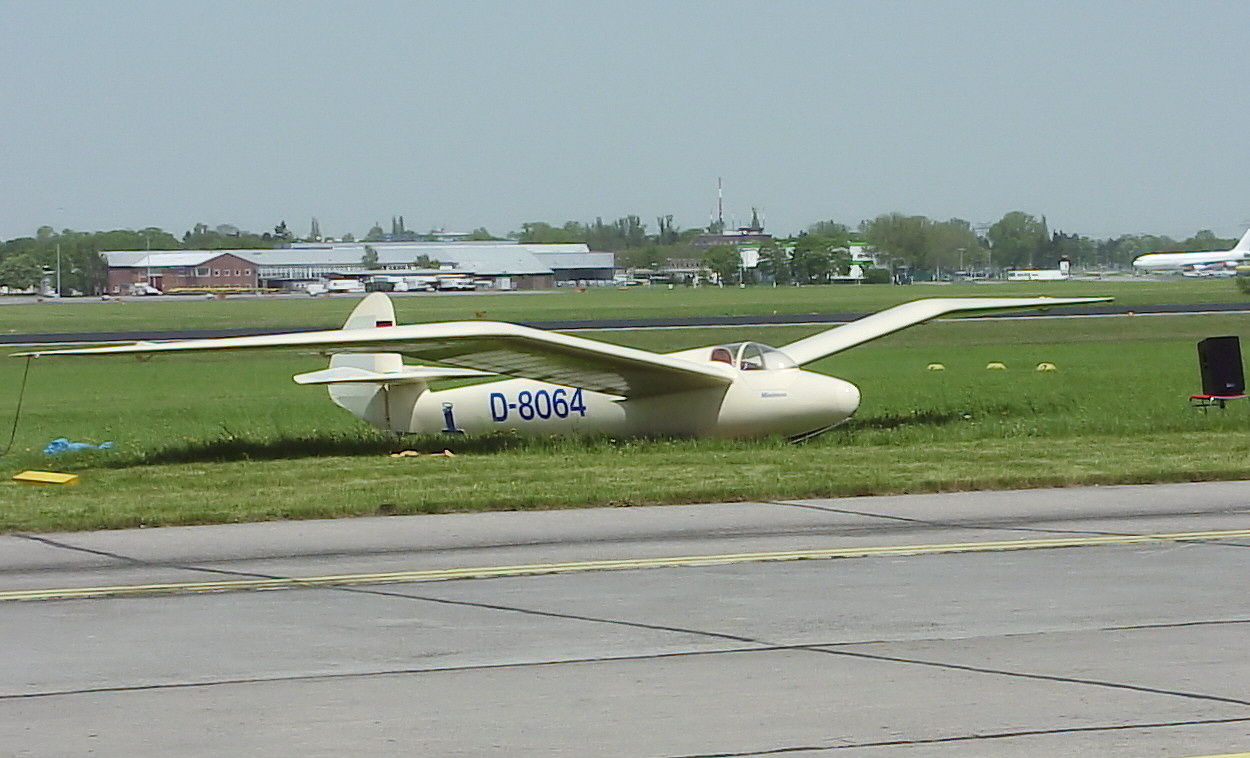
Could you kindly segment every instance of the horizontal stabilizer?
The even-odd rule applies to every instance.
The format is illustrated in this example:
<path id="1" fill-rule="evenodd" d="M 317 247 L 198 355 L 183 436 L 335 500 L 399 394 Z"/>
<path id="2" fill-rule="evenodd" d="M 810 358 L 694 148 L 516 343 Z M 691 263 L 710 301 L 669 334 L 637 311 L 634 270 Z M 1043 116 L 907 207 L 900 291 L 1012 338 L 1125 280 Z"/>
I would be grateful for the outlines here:
<path id="1" fill-rule="evenodd" d="M 328 384 L 367 383 L 394 384 L 420 382 L 440 379 L 482 377 L 495 375 L 489 372 L 463 368 L 416 366 L 405 366 L 402 370 L 393 372 L 378 372 L 352 366 L 336 366 L 327 369 L 295 375 L 292 380 L 303 385 Z"/>

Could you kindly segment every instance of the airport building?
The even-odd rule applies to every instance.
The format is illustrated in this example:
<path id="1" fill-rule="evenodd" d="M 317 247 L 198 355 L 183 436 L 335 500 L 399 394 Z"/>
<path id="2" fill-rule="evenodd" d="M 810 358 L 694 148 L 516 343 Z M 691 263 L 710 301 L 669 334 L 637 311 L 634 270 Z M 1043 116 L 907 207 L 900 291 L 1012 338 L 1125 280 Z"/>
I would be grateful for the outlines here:
<path id="1" fill-rule="evenodd" d="M 149 288 L 164 291 L 234 288 L 293 290 L 332 280 L 355 279 L 367 284 L 375 278 L 454 276 L 473 281 L 478 287 L 505 289 L 545 289 L 567 284 L 582 285 L 612 284 L 614 272 L 614 254 L 590 251 L 585 244 L 526 244 L 506 241 L 468 242 L 297 243 L 287 248 L 205 251 L 104 252 L 109 264 L 109 291 L 113 294 L 141 294 Z"/>
<path id="2" fill-rule="evenodd" d="M 219 250 L 215 251 L 189 251 L 105 252 L 101 254 L 108 260 L 107 293 L 116 295 L 152 294 L 180 289 L 255 289 L 257 285 L 257 268 L 252 256 L 253 250 Z"/>

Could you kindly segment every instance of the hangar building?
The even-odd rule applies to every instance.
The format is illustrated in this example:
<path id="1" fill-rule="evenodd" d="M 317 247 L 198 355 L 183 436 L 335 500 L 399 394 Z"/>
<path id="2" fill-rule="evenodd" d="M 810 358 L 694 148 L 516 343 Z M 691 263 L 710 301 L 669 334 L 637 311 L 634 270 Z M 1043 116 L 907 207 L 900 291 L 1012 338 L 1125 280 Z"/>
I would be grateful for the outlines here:
<path id="1" fill-rule="evenodd" d="M 368 279 L 369 275 L 436 269 L 471 277 L 490 286 L 508 289 L 543 289 L 566 283 L 585 284 L 612 283 L 614 271 L 614 254 L 590 251 L 585 244 L 531 244 L 502 241 L 441 243 L 411 242 L 345 243 L 295 243 L 290 248 L 200 251 L 103 252 L 109 263 L 109 291 L 117 295 L 139 292 L 143 284 L 164 291 L 180 288 L 248 287 L 253 288 L 295 289 L 309 283 L 334 278 Z"/>

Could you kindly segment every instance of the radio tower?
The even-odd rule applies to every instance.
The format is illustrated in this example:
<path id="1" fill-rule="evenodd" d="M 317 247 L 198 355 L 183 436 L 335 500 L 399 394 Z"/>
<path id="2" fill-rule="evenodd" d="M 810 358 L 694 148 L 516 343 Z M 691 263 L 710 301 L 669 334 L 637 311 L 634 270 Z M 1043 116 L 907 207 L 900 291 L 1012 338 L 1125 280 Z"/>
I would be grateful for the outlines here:
<path id="1" fill-rule="evenodd" d="M 719 230 L 722 233 L 724 228 L 723 213 L 723 194 L 722 179 L 718 176 L 718 212 L 717 219 Z"/>

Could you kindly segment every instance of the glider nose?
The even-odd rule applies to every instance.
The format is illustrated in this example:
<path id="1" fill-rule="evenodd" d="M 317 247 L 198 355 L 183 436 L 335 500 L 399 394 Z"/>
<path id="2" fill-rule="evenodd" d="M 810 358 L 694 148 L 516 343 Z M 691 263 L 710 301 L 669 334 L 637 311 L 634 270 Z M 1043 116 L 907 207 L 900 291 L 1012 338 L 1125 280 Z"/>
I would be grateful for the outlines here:
<path id="1" fill-rule="evenodd" d="M 800 441 L 820 434 L 847 421 L 857 410 L 860 400 L 860 393 L 857 387 L 849 382 L 825 375 L 807 374 L 803 383 L 807 396 L 807 401 L 803 405 L 803 411 L 794 418 L 796 422 L 789 436 L 792 441 Z"/>
<path id="2" fill-rule="evenodd" d="M 835 379 L 837 383 L 833 389 L 833 404 L 842 416 L 843 421 L 851 417 L 857 410 L 861 399 L 860 392 L 856 386 L 843 380 Z"/>

